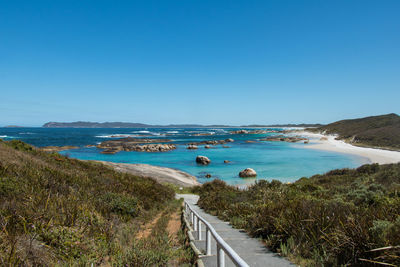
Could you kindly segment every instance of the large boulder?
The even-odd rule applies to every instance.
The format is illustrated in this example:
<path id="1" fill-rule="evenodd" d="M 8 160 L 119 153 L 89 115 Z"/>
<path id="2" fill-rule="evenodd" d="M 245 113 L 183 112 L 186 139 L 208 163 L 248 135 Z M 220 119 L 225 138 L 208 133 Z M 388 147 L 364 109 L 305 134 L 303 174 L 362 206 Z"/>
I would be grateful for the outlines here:
<path id="1" fill-rule="evenodd" d="M 234 134 L 248 134 L 249 132 L 249 131 L 242 129 L 240 130 L 232 131 L 229 133 Z"/>
<path id="2" fill-rule="evenodd" d="M 247 168 L 239 173 L 239 177 L 243 178 L 252 177 L 256 177 L 257 175 L 256 171 L 255 170 L 250 168 Z"/>
<path id="3" fill-rule="evenodd" d="M 196 163 L 204 165 L 208 165 L 211 161 L 208 157 L 204 156 L 197 156 L 196 159 Z"/>
<path id="4" fill-rule="evenodd" d="M 234 142 L 234 139 L 230 138 L 226 139 L 225 138 L 225 142 Z"/>
<path id="5" fill-rule="evenodd" d="M 188 144 L 187 149 L 193 150 L 198 149 L 198 146 L 196 145 L 191 145 L 193 144 L 189 145 Z"/>

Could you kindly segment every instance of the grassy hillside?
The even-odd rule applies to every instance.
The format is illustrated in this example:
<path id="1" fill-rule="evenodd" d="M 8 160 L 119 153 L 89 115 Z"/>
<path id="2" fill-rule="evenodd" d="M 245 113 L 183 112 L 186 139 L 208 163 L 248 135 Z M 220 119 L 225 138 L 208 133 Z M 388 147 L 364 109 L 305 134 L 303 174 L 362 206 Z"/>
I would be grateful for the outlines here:
<path id="1" fill-rule="evenodd" d="M 184 235 L 176 230 L 169 230 L 174 228 L 173 218 L 179 218 L 180 203 L 174 200 L 173 190 L 150 179 L 139 178 L 128 174 L 118 173 L 103 165 L 71 159 L 62 156 L 56 153 L 50 154 L 38 150 L 20 141 L 0 142 L 0 265 L 46 266 L 63 265 L 87 265 L 92 264 L 141 266 L 181 264 L 190 263 L 191 256 L 184 246 Z M 171 231 L 175 237 L 171 238 Z"/>
<path id="2" fill-rule="evenodd" d="M 245 190 L 239 190 L 218 180 L 204 184 L 200 190 L 200 196 L 199 205 L 209 212 L 229 221 L 236 227 L 245 229 L 253 236 L 262 238 L 271 249 L 280 253 L 302 266 L 335 266 L 340 265 L 367 266 L 373 261 L 391 264 L 386 266 L 400 266 L 400 164 L 380 165 L 374 164 L 361 166 L 357 169 L 349 169 L 335 170 L 322 175 L 316 175 L 310 178 L 303 178 L 292 184 L 283 184 L 278 181 L 261 181 Z"/>
<path id="3" fill-rule="evenodd" d="M 339 134 L 339 139 L 343 139 L 356 145 L 379 147 L 400 150 L 400 116 L 393 114 L 390 114 L 378 116 L 374 116 L 358 119 L 344 120 L 332 123 L 312 130 L 314 131 L 325 132 L 329 134 Z"/>

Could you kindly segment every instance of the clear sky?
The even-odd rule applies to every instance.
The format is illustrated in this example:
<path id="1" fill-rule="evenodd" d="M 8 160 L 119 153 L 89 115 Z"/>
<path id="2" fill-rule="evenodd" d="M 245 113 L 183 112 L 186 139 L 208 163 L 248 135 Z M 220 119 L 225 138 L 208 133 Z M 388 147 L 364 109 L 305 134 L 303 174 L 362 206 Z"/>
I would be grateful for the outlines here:
<path id="1" fill-rule="evenodd" d="M 0 125 L 12 124 L 38 126 L 48 121 L 120 121 L 159 124 L 179 123 L 232 124 L 308 123 L 317 122 L 326 123 L 341 119 L 400 112 L 400 0 L 354 1 L 350 0 L 314 1 L 287 0 L 237 1 L 202 0 L 118 1 L 85 0 L 14 1 L 0 0 Z"/>

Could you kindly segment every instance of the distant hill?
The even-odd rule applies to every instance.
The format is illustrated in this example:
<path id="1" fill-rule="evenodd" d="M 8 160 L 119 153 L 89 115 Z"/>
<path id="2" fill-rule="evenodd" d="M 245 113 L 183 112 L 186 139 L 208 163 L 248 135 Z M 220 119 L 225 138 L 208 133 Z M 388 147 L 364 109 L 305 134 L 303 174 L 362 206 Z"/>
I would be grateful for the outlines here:
<path id="1" fill-rule="evenodd" d="M 400 150 L 400 117 L 396 114 L 392 113 L 386 115 L 374 116 L 357 119 L 342 120 L 314 129 L 307 129 L 313 131 L 324 132 L 328 134 L 338 134 L 338 139 L 341 139 L 355 145 L 364 146 L 380 147 L 382 148 Z"/>

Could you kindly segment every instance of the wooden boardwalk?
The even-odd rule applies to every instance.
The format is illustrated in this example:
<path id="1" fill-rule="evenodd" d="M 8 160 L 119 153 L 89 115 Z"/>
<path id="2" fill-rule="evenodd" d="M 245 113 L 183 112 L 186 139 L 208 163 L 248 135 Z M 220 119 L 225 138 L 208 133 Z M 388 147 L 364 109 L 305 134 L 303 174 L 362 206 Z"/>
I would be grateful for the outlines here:
<path id="1" fill-rule="evenodd" d="M 287 260 L 270 251 L 257 239 L 249 237 L 243 230 L 232 228 L 230 224 L 219 219 L 215 216 L 213 216 L 205 212 L 201 208 L 197 206 L 198 196 L 189 194 L 183 194 L 181 195 L 177 195 L 177 198 L 183 198 L 199 215 L 210 223 L 216 231 L 233 250 L 250 266 L 260 267 L 277 266 L 296 266 Z M 204 240 L 201 241 L 197 240 L 194 241 L 196 248 L 204 254 L 199 256 L 205 267 L 217 266 L 216 243 L 214 239 L 212 239 L 211 246 L 211 256 L 205 256 L 206 245 Z M 227 255 L 225 258 L 225 266 L 235 266 Z M 203 227 L 202 236 L 205 237 L 205 227 Z M 193 235 L 196 239 L 198 235 L 195 231 Z"/>

